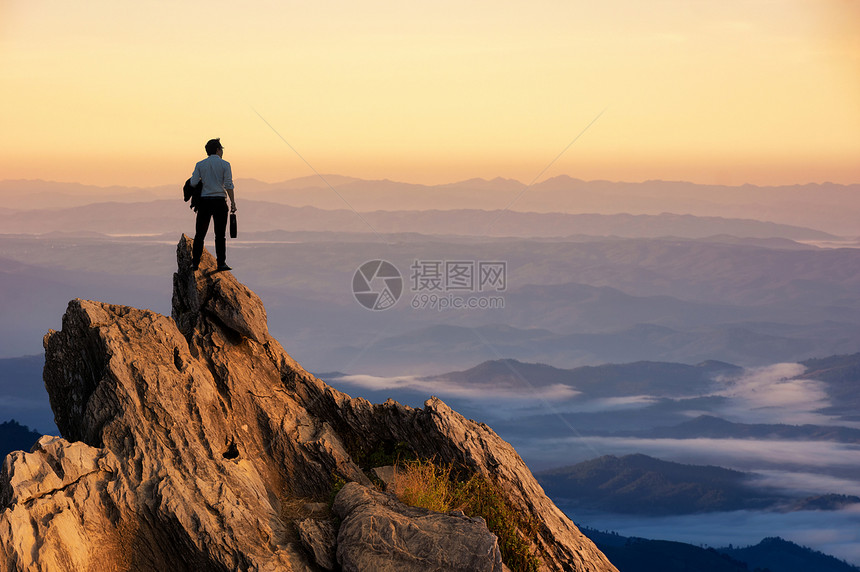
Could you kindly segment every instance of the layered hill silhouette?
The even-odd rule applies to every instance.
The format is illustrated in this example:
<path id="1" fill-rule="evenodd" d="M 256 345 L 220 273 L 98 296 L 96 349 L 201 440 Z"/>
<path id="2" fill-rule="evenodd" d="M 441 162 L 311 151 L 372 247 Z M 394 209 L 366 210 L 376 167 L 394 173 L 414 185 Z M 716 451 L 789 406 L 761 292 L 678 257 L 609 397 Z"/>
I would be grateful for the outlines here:
<path id="1" fill-rule="evenodd" d="M 756 545 L 745 547 L 704 548 L 684 543 L 624 536 L 585 528 L 586 534 L 617 564 L 622 572 L 687 572 L 691 570 L 698 572 L 845 572 L 856 572 L 859 568 L 836 558 L 777 537 L 766 538 Z"/>
<path id="2" fill-rule="evenodd" d="M 243 224 L 258 231 L 286 230 L 323 232 L 333 230 L 363 234 L 386 233 L 416 233 L 432 235 L 522 237 L 562 237 L 575 235 L 614 236 L 637 238 L 672 236 L 696 239 L 720 235 L 765 239 L 776 237 L 793 240 L 838 240 L 838 236 L 811 228 L 738 218 L 710 217 L 664 213 L 652 215 L 543 213 L 469 209 L 445 210 L 378 210 L 362 213 L 361 217 L 344 207 L 327 210 L 309 206 L 297 207 L 245 198 L 241 203 Z M 76 207 L 8 211 L 0 212 L 5 233 L 47 233 L 60 229 L 67 232 L 98 232 L 110 234 L 147 234 L 169 232 L 187 222 L 188 214 L 177 201 L 163 200 L 142 203 L 100 202 Z M 785 248 L 799 248 L 786 242 Z"/>
<path id="3" fill-rule="evenodd" d="M 856 572 L 859 568 L 833 557 L 777 537 L 769 537 L 764 539 L 757 545 L 746 547 L 735 547 L 719 548 L 720 552 L 733 558 L 747 563 L 749 568 L 764 569 L 774 572 L 805 572 L 813 570 L 817 572 Z"/>
<path id="4" fill-rule="evenodd" d="M 511 208 L 515 211 L 614 214 L 621 211 L 636 214 L 682 213 L 705 217 L 756 219 L 819 229 L 851 237 L 860 234 L 858 223 L 858 185 L 843 185 L 830 183 L 769 187 L 750 185 L 730 186 L 694 184 L 686 182 L 653 180 L 638 183 L 582 180 L 562 175 L 545 180 L 530 187 L 520 181 L 497 178 L 492 180 L 474 179 L 439 185 L 412 184 L 388 180 L 367 180 L 337 175 L 302 177 L 284 182 L 266 183 L 250 179 L 237 179 L 237 187 L 245 198 L 299 207 L 310 206 L 326 210 L 345 209 L 344 198 L 359 211 L 393 210 L 471 209 L 488 210 Z M 148 188 L 116 187 L 96 187 L 70 183 L 0 180 L 0 188 L 8 208 L 62 208 L 106 201 L 136 202 L 177 196 L 177 184 Z"/>
<path id="5" fill-rule="evenodd" d="M 738 374 L 742 369 L 732 364 L 716 361 L 708 361 L 695 365 L 647 361 L 624 364 L 609 364 L 598 366 L 587 366 L 571 369 L 562 369 L 540 363 L 525 363 L 511 359 L 498 360 L 490 360 L 464 371 L 452 372 L 429 378 L 463 385 L 493 387 L 519 387 L 523 389 L 559 384 L 567 385 L 580 392 L 586 397 L 608 397 L 643 394 L 657 394 L 668 397 L 694 396 L 709 391 L 714 385 L 714 378 L 718 375 Z"/>
<path id="6" fill-rule="evenodd" d="M 695 240 L 594 238 L 568 240 L 429 237 L 425 235 L 388 235 L 389 245 L 373 234 L 275 232 L 254 237 L 240 233 L 242 268 L 249 284 L 267 299 L 271 327 L 310 368 L 319 371 L 335 370 L 385 375 L 411 370 L 421 374 L 440 373 L 439 363 L 462 369 L 495 357 L 469 328 L 475 328 L 506 357 L 567 367 L 648 359 L 694 363 L 714 358 L 747 367 L 857 351 L 860 334 L 860 308 L 854 293 L 860 285 L 860 249 L 791 249 Z M 0 251 L 0 358 L 39 353 L 43 331 L 57 325 L 67 300 L 87 291 L 101 301 L 133 304 L 169 314 L 170 308 L 162 294 L 174 262 L 168 245 L 175 243 L 173 235 L 148 237 L 51 236 L 5 236 Z M 415 312 L 410 290 L 384 316 L 392 324 L 373 339 L 364 339 L 367 311 L 356 303 L 349 286 L 352 274 L 362 262 L 382 257 L 396 265 L 404 276 L 404 286 L 411 289 L 410 266 L 415 259 L 506 260 L 509 280 L 502 309 L 476 312 Z M 185 226 L 191 228 L 194 214 L 179 203 Z M 450 335 L 435 326 L 466 328 Z M 452 338 L 469 339 L 468 345 L 451 343 Z"/>
<path id="7" fill-rule="evenodd" d="M 826 358 L 812 359 L 803 362 L 810 370 L 804 375 L 809 378 L 823 381 L 827 383 L 833 400 L 833 405 L 827 409 L 828 413 L 841 415 L 846 418 L 856 421 L 860 420 L 860 398 L 856 389 L 856 381 L 860 376 L 860 352 L 848 355 L 831 356 Z"/>
<path id="8" fill-rule="evenodd" d="M 619 457 L 605 456 L 571 466 L 540 473 L 538 477 L 545 490 L 558 501 L 564 499 L 573 506 L 622 513 L 657 515 L 766 508 L 780 499 L 774 495 L 766 495 L 751 486 L 750 475 L 737 471 L 713 466 L 685 465 L 661 460 L 640 454 Z"/>
<path id="9" fill-rule="evenodd" d="M 684 464 L 667 461 L 640 454 L 632 454 L 619 457 L 608 455 L 566 467 L 540 472 L 536 476 L 548 494 L 571 509 L 590 509 L 609 512 L 655 516 L 743 510 L 838 510 L 846 506 L 860 504 L 860 497 L 848 495 L 830 494 L 807 498 L 800 498 L 757 485 L 755 475 L 722 467 Z"/>
<path id="10" fill-rule="evenodd" d="M 759 423 L 755 424 L 731 422 L 711 415 L 701 415 L 693 419 L 673 426 L 663 426 L 637 431 L 624 431 L 612 433 L 619 436 L 636 436 L 642 438 L 655 438 L 684 439 L 707 438 L 808 440 L 830 441 L 846 443 L 860 443 L 860 429 L 840 426 L 806 424 L 802 425 L 774 424 Z"/>
<path id="11" fill-rule="evenodd" d="M 191 241 L 183 236 L 178 245 L 171 318 L 146 310 L 79 299 L 70 302 L 60 330 L 46 334 L 44 378 L 61 437 L 43 436 L 29 453 L 18 451 L 7 456 L 0 484 L 0 570 L 42 569 L 53 570 L 324 570 L 339 566 L 344 570 L 425 570 L 431 568 L 502 571 L 498 545 L 483 520 L 404 507 L 374 489 L 368 473 L 378 452 L 395 446 L 487 480 L 516 512 L 540 524 L 525 540 L 544 570 L 611 571 L 615 568 L 544 494 L 516 452 L 487 426 L 467 420 L 433 397 L 419 410 L 390 401 L 378 406 L 334 390 L 298 365 L 269 334 L 265 310 L 259 298 L 227 272 L 216 273 L 214 259 L 206 252 L 199 272 L 191 271 Z M 335 497 L 332 514 L 326 506 L 338 481 L 347 483 Z"/>

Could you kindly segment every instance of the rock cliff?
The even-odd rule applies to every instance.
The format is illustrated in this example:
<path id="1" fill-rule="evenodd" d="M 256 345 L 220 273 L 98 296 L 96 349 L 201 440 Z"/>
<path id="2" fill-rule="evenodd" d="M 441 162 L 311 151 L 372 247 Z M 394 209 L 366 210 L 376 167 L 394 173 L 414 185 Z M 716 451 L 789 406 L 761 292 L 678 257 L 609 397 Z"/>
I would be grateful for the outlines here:
<path id="1" fill-rule="evenodd" d="M 376 404 L 338 392 L 301 368 L 268 333 L 265 310 L 259 298 L 227 272 L 216 273 L 213 258 L 205 252 L 199 272 L 191 271 L 191 240 L 183 236 L 177 247 L 178 270 L 174 276 L 172 317 L 134 308 L 77 299 L 70 302 L 59 330 L 46 334 L 44 379 L 62 437 L 43 437 L 30 453 L 14 452 L 5 459 L 0 482 L 0 571 L 165 570 L 504 570 L 495 538 L 481 521 L 458 514 L 441 515 L 404 506 L 374 489 L 364 458 L 393 444 L 405 444 L 419 457 L 457 465 L 467 472 L 482 474 L 503 492 L 513 507 L 541 523 L 532 543 L 545 571 L 615 571 L 602 554 L 547 497 L 513 448 L 486 426 L 466 419 L 437 399 L 430 398 L 421 410 L 391 402 Z M 367 514 L 371 526 L 383 516 L 406 531 L 406 537 L 392 538 L 399 550 L 382 549 L 362 532 Z M 458 569 L 449 560 L 453 549 L 471 549 L 471 562 Z M 348 482 L 329 508 L 335 481 Z M 458 541 L 462 534 L 474 534 L 474 540 Z"/>

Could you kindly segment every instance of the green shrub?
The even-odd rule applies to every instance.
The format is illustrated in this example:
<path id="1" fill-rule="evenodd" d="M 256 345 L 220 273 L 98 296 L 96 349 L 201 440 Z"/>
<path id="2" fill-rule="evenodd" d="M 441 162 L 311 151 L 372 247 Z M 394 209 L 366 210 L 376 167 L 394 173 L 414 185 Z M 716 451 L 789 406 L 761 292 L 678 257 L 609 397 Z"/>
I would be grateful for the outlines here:
<path id="1" fill-rule="evenodd" d="M 452 508 L 452 504 L 454 497 L 450 468 L 442 468 L 431 462 L 418 460 L 399 465 L 394 482 L 394 492 L 399 499 L 406 504 L 439 512 L 449 512 Z"/>
<path id="2" fill-rule="evenodd" d="M 540 568 L 540 559 L 534 552 L 531 539 L 537 535 L 537 524 L 534 519 L 516 510 L 498 487 L 482 475 L 476 473 L 465 481 L 457 479 L 452 466 L 442 467 L 430 461 L 417 461 L 398 464 L 397 478 L 393 484 L 394 492 L 401 501 L 407 504 L 440 512 L 448 512 L 452 510 L 461 510 L 469 517 L 481 516 L 485 521 L 490 531 L 498 537 L 502 559 L 513 572 L 537 572 Z"/>

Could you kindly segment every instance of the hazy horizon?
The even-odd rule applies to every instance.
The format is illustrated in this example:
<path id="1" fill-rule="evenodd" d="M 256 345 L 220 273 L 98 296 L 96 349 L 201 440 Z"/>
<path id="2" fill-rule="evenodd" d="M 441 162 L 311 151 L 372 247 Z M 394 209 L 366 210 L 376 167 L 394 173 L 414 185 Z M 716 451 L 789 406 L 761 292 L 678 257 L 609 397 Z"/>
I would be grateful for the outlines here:
<path id="1" fill-rule="evenodd" d="M 532 185 L 509 178 L 471 179 L 431 186 L 390 180 L 369 180 L 343 175 L 309 175 L 273 183 L 236 177 L 236 198 L 245 230 L 295 229 L 296 213 L 284 212 L 284 208 L 265 209 L 262 203 L 323 210 L 313 219 L 328 218 L 333 228 L 382 232 L 403 232 L 406 221 L 368 225 L 368 218 L 355 213 L 460 211 L 460 218 L 471 215 L 477 217 L 472 226 L 461 220 L 459 227 L 447 225 L 448 231 L 458 233 L 454 228 L 468 228 L 468 235 L 492 227 L 495 235 L 516 223 L 502 214 L 487 219 L 481 212 L 582 215 L 687 216 L 758 221 L 813 229 L 853 240 L 860 232 L 860 184 L 818 183 L 783 186 L 718 186 L 676 181 L 619 182 L 602 180 L 588 181 L 565 175 L 551 176 Z M 190 211 L 179 198 L 179 183 L 149 187 L 112 186 L 107 187 L 39 180 L 0 180 L 0 191 L 4 196 L 3 208 L 21 211 L 40 209 L 53 210 L 101 204 L 99 213 L 111 203 L 141 203 L 165 201 L 146 208 L 148 220 L 162 222 L 144 233 L 163 232 L 171 228 L 185 228 Z M 95 211 L 73 216 L 66 224 L 52 214 L 38 219 L 42 233 L 46 222 L 52 218 L 59 224 L 50 230 L 71 231 L 96 215 Z M 24 224 L 25 213 L 8 218 L 5 232 L 31 232 Z M 100 214 L 106 233 L 117 224 L 104 213 Z M 86 230 L 98 232 L 101 227 L 91 219 Z M 678 220 L 667 220 L 667 232 L 671 234 Z M 569 231 L 558 229 L 563 234 L 575 233 L 580 224 L 571 224 Z M 351 216 L 331 218 L 333 211 L 345 211 Z M 299 227 L 309 230 L 304 216 Z M 439 234 L 447 226 L 443 224 L 432 234 Z M 129 213 L 118 212 L 119 218 L 126 219 Z M 775 228 L 773 236 L 786 236 Z"/>
<path id="2" fill-rule="evenodd" d="M 625 179 L 611 178 L 584 178 L 568 173 L 559 173 L 532 181 L 499 175 L 476 176 L 431 182 L 383 177 L 379 178 L 368 178 L 338 173 L 321 173 L 319 174 L 302 174 L 275 180 L 267 180 L 252 176 L 242 176 L 234 178 L 239 191 L 241 182 L 271 186 L 307 182 L 309 187 L 317 186 L 327 188 L 329 184 L 336 189 L 345 181 L 359 181 L 375 183 L 392 183 L 426 187 L 430 188 L 459 185 L 472 182 L 491 183 L 501 182 L 518 184 L 525 188 L 531 188 L 554 180 L 565 179 L 588 184 L 601 183 L 613 183 L 629 185 L 638 185 L 655 183 L 676 184 L 686 184 L 702 187 L 718 187 L 739 188 L 750 187 L 762 189 L 814 186 L 837 186 L 848 187 L 860 185 L 860 175 L 854 180 L 839 181 L 827 179 L 807 180 L 779 183 L 759 183 L 742 181 L 729 183 L 719 183 L 688 179 L 654 178 Z M 69 180 L 49 179 L 36 177 L 0 178 L 0 184 L 19 183 L 44 183 L 52 185 L 67 185 L 78 187 L 102 189 L 106 191 L 119 188 L 132 190 L 137 189 L 158 189 L 166 187 L 173 188 L 184 181 L 170 180 L 137 185 L 123 183 L 122 179 L 101 183 L 91 183 L 80 180 Z M 189 169 L 189 176 L 193 166 L 193 162 Z"/>

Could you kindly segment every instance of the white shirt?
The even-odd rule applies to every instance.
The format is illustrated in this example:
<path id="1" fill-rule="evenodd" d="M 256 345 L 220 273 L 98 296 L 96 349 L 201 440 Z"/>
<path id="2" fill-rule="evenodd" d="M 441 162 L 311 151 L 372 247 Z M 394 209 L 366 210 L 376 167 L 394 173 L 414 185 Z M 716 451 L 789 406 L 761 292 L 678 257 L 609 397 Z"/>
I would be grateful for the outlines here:
<path id="1" fill-rule="evenodd" d="M 203 187 L 201 193 L 201 197 L 227 197 L 225 189 L 233 189 L 232 173 L 230 164 L 216 154 L 212 154 L 205 159 L 197 163 L 191 177 L 191 184 L 194 185 L 202 179 L 203 183 Z"/>

